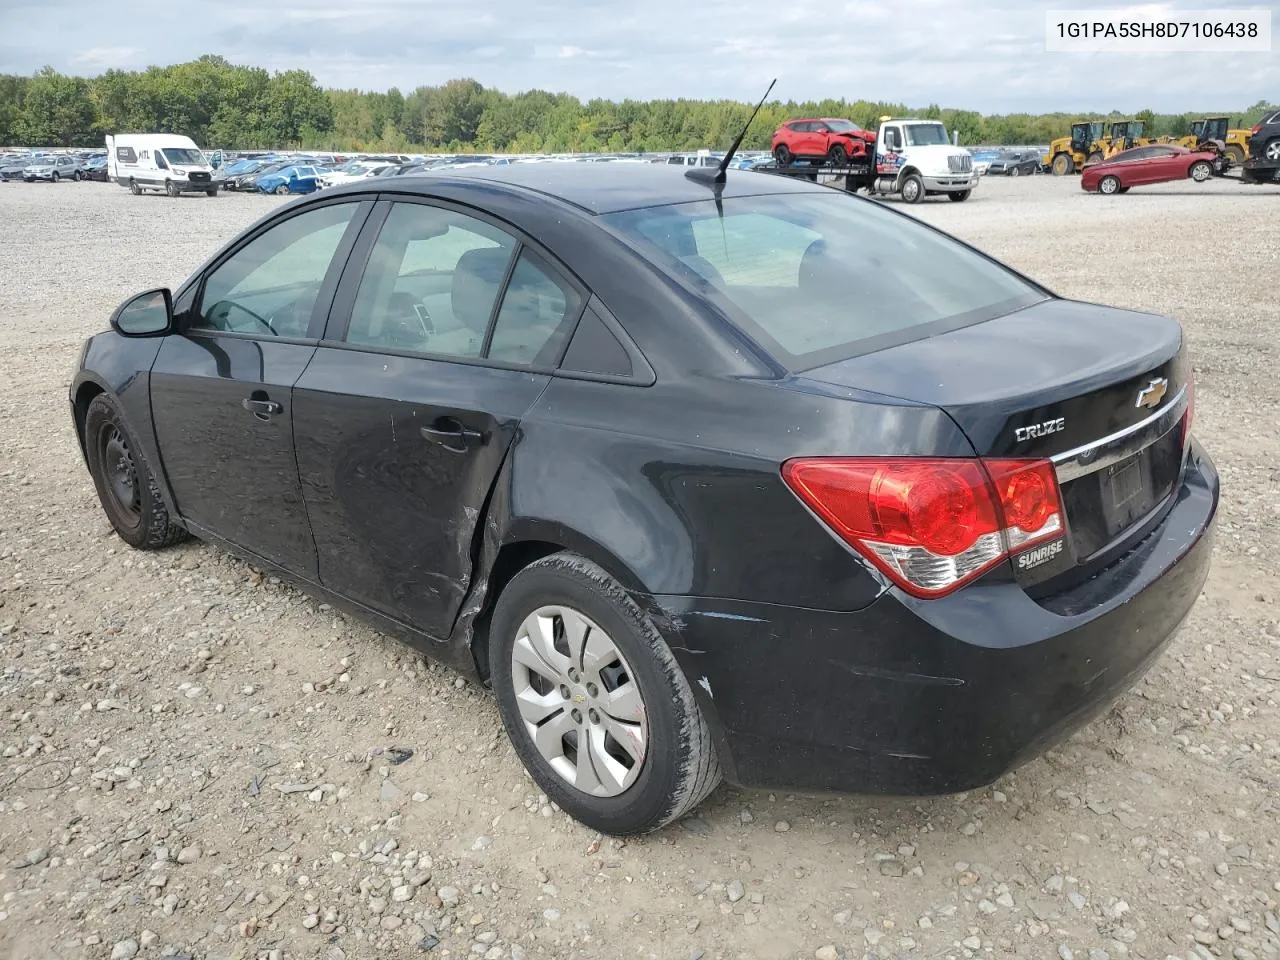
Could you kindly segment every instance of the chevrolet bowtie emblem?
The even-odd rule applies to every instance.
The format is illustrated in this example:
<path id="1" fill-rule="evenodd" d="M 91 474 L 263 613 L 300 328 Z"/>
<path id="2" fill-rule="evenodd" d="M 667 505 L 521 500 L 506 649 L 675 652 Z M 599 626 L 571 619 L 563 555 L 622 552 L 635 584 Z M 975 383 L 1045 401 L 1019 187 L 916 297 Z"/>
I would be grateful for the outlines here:
<path id="1" fill-rule="evenodd" d="M 1151 379 L 1148 386 L 1138 392 L 1135 406 L 1139 408 L 1154 408 L 1158 406 L 1166 395 L 1168 384 L 1168 380 L 1164 378 Z"/>

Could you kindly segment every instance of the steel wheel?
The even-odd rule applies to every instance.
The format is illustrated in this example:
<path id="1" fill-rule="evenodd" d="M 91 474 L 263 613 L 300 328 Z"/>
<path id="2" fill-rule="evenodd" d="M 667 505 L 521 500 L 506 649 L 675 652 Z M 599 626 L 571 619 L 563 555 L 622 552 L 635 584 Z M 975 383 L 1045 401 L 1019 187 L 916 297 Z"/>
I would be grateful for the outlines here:
<path id="1" fill-rule="evenodd" d="M 104 469 L 107 489 L 123 519 L 131 526 L 140 521 L 141 506 L 138 476 L 131 449 L 128 440 L 114 423 L 103 423 L 99 436 L 100 461 Z"/>
<path id="2" fill-rule="evenodd" d="M 632 669 L 607 633 L 583 614 L 566 606 L 541 606 L 522 621 L 511 654 L 513 687 L 521 717 L 538 752 L 559 776 L 576 789 L 596 797 L 615 797 L 629 788 L 641 772 L 648 746 L 647 711 Z"/>

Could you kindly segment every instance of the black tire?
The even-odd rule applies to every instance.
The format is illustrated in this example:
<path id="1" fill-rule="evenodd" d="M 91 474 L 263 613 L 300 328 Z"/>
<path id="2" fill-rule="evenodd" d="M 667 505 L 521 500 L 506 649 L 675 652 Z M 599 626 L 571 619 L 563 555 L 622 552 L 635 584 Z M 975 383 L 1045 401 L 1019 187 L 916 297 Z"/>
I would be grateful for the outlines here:
<path id="1" fill-rule="evenodd" d="M 1074 159 L 1070 154 L 1064 153 L 1059 153 L 1053 159 L 1051 166 L 1052 173 L 1057 176 L 1063 176 L 1071 174 L 1074 170 Z"/>
<path id="2" fill-rule="evenodd" d="M 793 157 L 788 147 L 784 144 L 779 144 L 774 151 L 774 159 L 779 166 L 785 167 L 791 164 Z"/>
<path id="3" fill-rule="evenodd" d="M 1101 161 L 1105 158 L 1103 152 L 1095 151 L 1087 156 L 1086 160 L 1086 164 L 1093 164 Z"/>
<path id="4" fill-rule="evenodd" d="M 73 181 L 78 182 L 82 180 L 82 175 L 80 171 L 74 171 L 72 177 Z"/>
<path id="5" fill-rule="evenodd" d="M 142 189 L 138 183 L 135 180 L 131 179 L 129 183 L 129 187 L 132 194 L 137 195 L 141 195 Z"/>
<path id="6" fill-rule="evenodd" d="M 1198 183 L 1202 183 L 1209 180 L 1213 177 L 1214 173 L 1213 165 L 1207 161 L 1198 161 L 1189 168 L 1188 174 L 1189 178 Z"/>
<path id="7" fill-rule="evenodd" d="M 903 178 L 900 189 L 900 193 L 904 201 L 911 204 L 919 203 L 925 198 L 926 193 L 923 180 L 918 173 L 910 173 Z"/>
<path id="8" fill-rule="evenodd" d="M 1107 195 L 1113 195 L 1121 192 L 1122 186 L 1118 178 L 1112 175 L 1102 177 L 1098 184 L 1097 190 L 1100 194 Z"/>
<path id="9" fill-rule="evenodd" d="M 1126 186 L 1120 186 L 1116 192 L 1119 194 L 1123 194 L 1128 192 L 1130 188 Z"/>
<path id="10" fill-rule="evenodd" d="M 1011 177 L 1017 177 L 1021 175 L 1020 169 L 1016 164 L 1008 169 L 1008 175 Z"/>
<path id="11" fill-rule="evenodd" d="M 180 192 L 176 184 L 170 180 L 165 180 L 165 190 L 168 196 L 174 198 L 178 197 Z"/>
<path id="12" fill-rule="evenodd" d="M 971 190 L 964 190 L 962 191 L 948 193 L 949 199 L 955 202 L 964 202 L 971 196 Z"/>
<path id="13" fill-rule="evenodd" d="M 51 182 L 57 184 L 60 179 L 60 175 L 55 170 L 51 175 Z"/>
<path id="14" fill-rule="evenodd" d="M 206 191 L 207 196 L 212 197 L 216 197 L 218 194 L 218 187 L 214 187 L 210 188 Z"/>
<path id="15" fill-rule="evenodd" d="M 562 552 L 537 561 L 519 572 L 504 588 L 495 606 L 489 629 L 490 676 L 503 723 L 521 761 L 544 793 L 579 822 L 608 835 L 631 836 L 655 831 L 692 811 L 715 789 L 722 776 L 709 730 L 688 682 L 656 628 L 618 582 L 597 565 L 575 554 Z M 613 796 L 593 796 L 573 786 L 556 771 L 535 745 L 517 706 L 511 656 L 522 623 L 535 609 L 549 605 L 568 607 L 599 625 L 631 668 L 643 702 L 647 726 L 646 748 L 640 771 L 628 788 Z"/>
<path id="16" fill-rule="evenodd" d="M 1246 155 L 1244 149 L 1238 145 L 1231 144 L 1226 147 L 1226 155 L 1230 158 L 1232 165 L 1238 166 L 1244 163 L 1246 159 Z"/>
<path id="17" fill-rule="evenodd" d="M 1273 161 L 1280 160 L 1280 138 L 1276 138 L 1267 142 L 1264 146 L 1262 152 L 1262 157 L 1269 161 Z"/>
<path id="18" fill-rule="evenodd" d="M 847 166 L 849 161 L 849 155 L 846 147 L 842 144 L 837 143 L 831 146 L 827 158 L 829 163 L 833 166 L 840 167 Z"/>
<path id="19" fill-rule="evenodd" d="M 88 464 L 102 507 L 116 533 L 132 547 L 145 550 L 159 549 L 173 545 L 187 538 L 188 532 L 172 521 L 163 502 L 153 474 L 117 401 L 108 394 L 100 394 L 89 404 L 84 425 L 84 438 Z M 131 490 L 127 503 L 124 495 Z"/>

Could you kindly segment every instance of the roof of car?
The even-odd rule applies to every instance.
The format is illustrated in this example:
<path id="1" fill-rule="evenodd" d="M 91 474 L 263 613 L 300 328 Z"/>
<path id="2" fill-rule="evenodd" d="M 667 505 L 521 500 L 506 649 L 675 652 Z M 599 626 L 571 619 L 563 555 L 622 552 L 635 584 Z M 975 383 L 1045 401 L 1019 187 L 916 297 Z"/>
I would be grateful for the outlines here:
<path id="1" fill-rule="evenodd" d="M 457 168 L 439 172 L 425 171 L 420 174 L 396 178 L 398 186 L 417 192 L 430 192 L 431 184 L 443 181 L 485 181 L 486 185 L 501 185 L 516 190 L 537 192 L 576 206 L 592 214 L 603 214 L 652 206 L 713 199 L 716 193 L 710 184 L 685 177 L 686 170 L 707 169 L 665 164 L 604 164 L 537 163 Z M 829 192 L 830 188 L 793 178 L 741 170 L 729 170 L 720 193 L 725 198 L 785 193 Z"/>

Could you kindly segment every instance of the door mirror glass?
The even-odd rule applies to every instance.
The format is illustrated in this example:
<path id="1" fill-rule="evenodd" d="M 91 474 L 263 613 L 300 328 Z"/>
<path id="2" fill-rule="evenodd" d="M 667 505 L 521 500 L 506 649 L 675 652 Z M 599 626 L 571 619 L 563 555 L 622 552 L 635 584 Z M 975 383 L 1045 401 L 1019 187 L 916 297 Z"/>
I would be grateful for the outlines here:
<path id="1" fill-rule="evenodd" d="M 169 333 L 172 325 L 172 298 L 169 288 L 158 288 L 137 295 L 119 306 L 113 314 L 110 321 L 113 329 L 125 336 L 140 337 L 163 335 Z"/>

